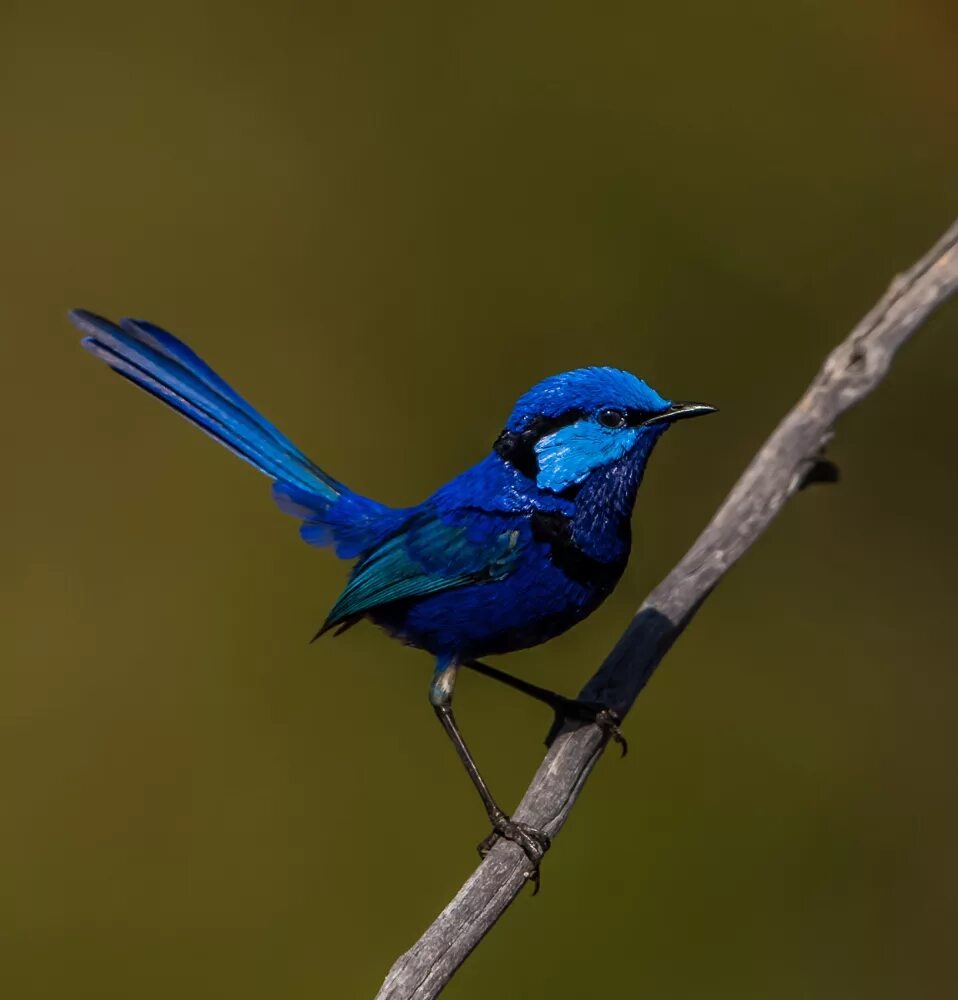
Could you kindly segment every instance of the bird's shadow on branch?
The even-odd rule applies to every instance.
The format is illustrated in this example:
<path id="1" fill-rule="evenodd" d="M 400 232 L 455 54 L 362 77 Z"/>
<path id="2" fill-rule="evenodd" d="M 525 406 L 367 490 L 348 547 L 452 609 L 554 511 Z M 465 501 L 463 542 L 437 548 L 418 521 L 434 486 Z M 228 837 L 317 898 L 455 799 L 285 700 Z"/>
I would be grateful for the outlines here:
<path id="1" fill-rule="evenodd" d="M 599 670 L 579 693 L 576 703 L 606 709 L 616 721 L 622 720 L 648 682 L 670 644 L 668 637 L 674 637 L 680 629 L 674 621 L 655 607 L 644 607 L 637 612 L 624 634 L 622 642 L 615 647 Z M 559 711 L 544 740 L 545 746 L 550 747 L 560 732 L 568 732 L 593 723 L 595 719 L 566 715 Z"/>
<path id="2" fill-rule="evenodd" d="M 582 690 L 580 697 L 586 700 L 599 702 L 620 716 L 624 717 L 648 682 L 677 634 L 684 627 L 685 621 L 677 622 L 654 606 L 642 608 L 634 617 L 622 637 L 597 672 Z"/>

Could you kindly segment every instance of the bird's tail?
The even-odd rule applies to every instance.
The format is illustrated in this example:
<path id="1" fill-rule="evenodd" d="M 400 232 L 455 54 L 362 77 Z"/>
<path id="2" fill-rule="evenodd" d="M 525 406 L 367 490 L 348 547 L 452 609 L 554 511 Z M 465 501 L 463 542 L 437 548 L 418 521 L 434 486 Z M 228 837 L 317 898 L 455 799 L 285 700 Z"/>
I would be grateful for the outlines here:
<path id="1" fill-rule="evenodd" d="M 284 435 L 250 405 L 185 344 L 163 329 L 145 321 L 124 319 L 118 324 L 84 310 L 70 312 L 71 321 L 86 335 L 81 344 L 108 364 L 112 369 L 173 408 L 235 454 L 274 480 L 273 495 L 282 509 L 303 519 L 301 534 L 311 544 L 336 546 L 337 553 L 344 558 L 354 557 L 390 531 L 400 512 L 352 492 L 317 466 Z"/>

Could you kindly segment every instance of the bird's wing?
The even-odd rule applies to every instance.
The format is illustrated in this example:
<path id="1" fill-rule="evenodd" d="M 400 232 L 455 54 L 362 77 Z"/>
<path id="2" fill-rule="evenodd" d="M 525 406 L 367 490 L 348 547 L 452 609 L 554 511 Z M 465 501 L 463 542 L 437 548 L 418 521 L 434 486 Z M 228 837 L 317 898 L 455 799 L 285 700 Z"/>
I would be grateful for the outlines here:
<path id="1" fill-rule="evenodd" d="M 455 523 L 432 512 L 418 512 L 400 531 L 374 550 L 356 567 L 348 584 L 329 614 L 318 635 L 338 625 L 351 623 L 375 607 L 400 600 L 418 597 L 472 583 L 500 580 L 509 574 L 519 553 L 520 532 L 514 521 L 477 511 L 459 511 Z"/>

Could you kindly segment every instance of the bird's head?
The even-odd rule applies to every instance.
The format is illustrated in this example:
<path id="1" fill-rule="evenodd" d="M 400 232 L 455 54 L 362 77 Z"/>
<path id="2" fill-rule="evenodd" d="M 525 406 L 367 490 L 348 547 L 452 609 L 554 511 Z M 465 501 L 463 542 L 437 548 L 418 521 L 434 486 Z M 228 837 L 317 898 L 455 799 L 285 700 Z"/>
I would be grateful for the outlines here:
<path id="1" fill-rule="evenodd" d="M 494 447 L 500 458 L 536 482 L 539 487 L 559 494 L 583 482 L 591 473 L 615 463 L 632 460 L 644 462 L 656 440 L 675 421 L 714 412 L 715 408 L 706 404 L 669 401 L 633 374 L 609 367 L 589 367 L 555 375 L 540 382 L 520 398 Z"/>

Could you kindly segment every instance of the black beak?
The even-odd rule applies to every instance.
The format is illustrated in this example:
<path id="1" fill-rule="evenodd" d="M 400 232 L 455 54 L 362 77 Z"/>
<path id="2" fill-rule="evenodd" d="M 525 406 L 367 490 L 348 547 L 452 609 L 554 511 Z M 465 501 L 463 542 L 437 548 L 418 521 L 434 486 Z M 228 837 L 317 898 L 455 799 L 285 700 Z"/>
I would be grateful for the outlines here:
<path id="1" fill-rule="evenodd" d="M 669 423 L 717 412 L 717 408 L 704 403 L 686 402 L 673 402 L 667 410 L 643 421 L 643 426 L 647 426 L 664 423 Z"/>

